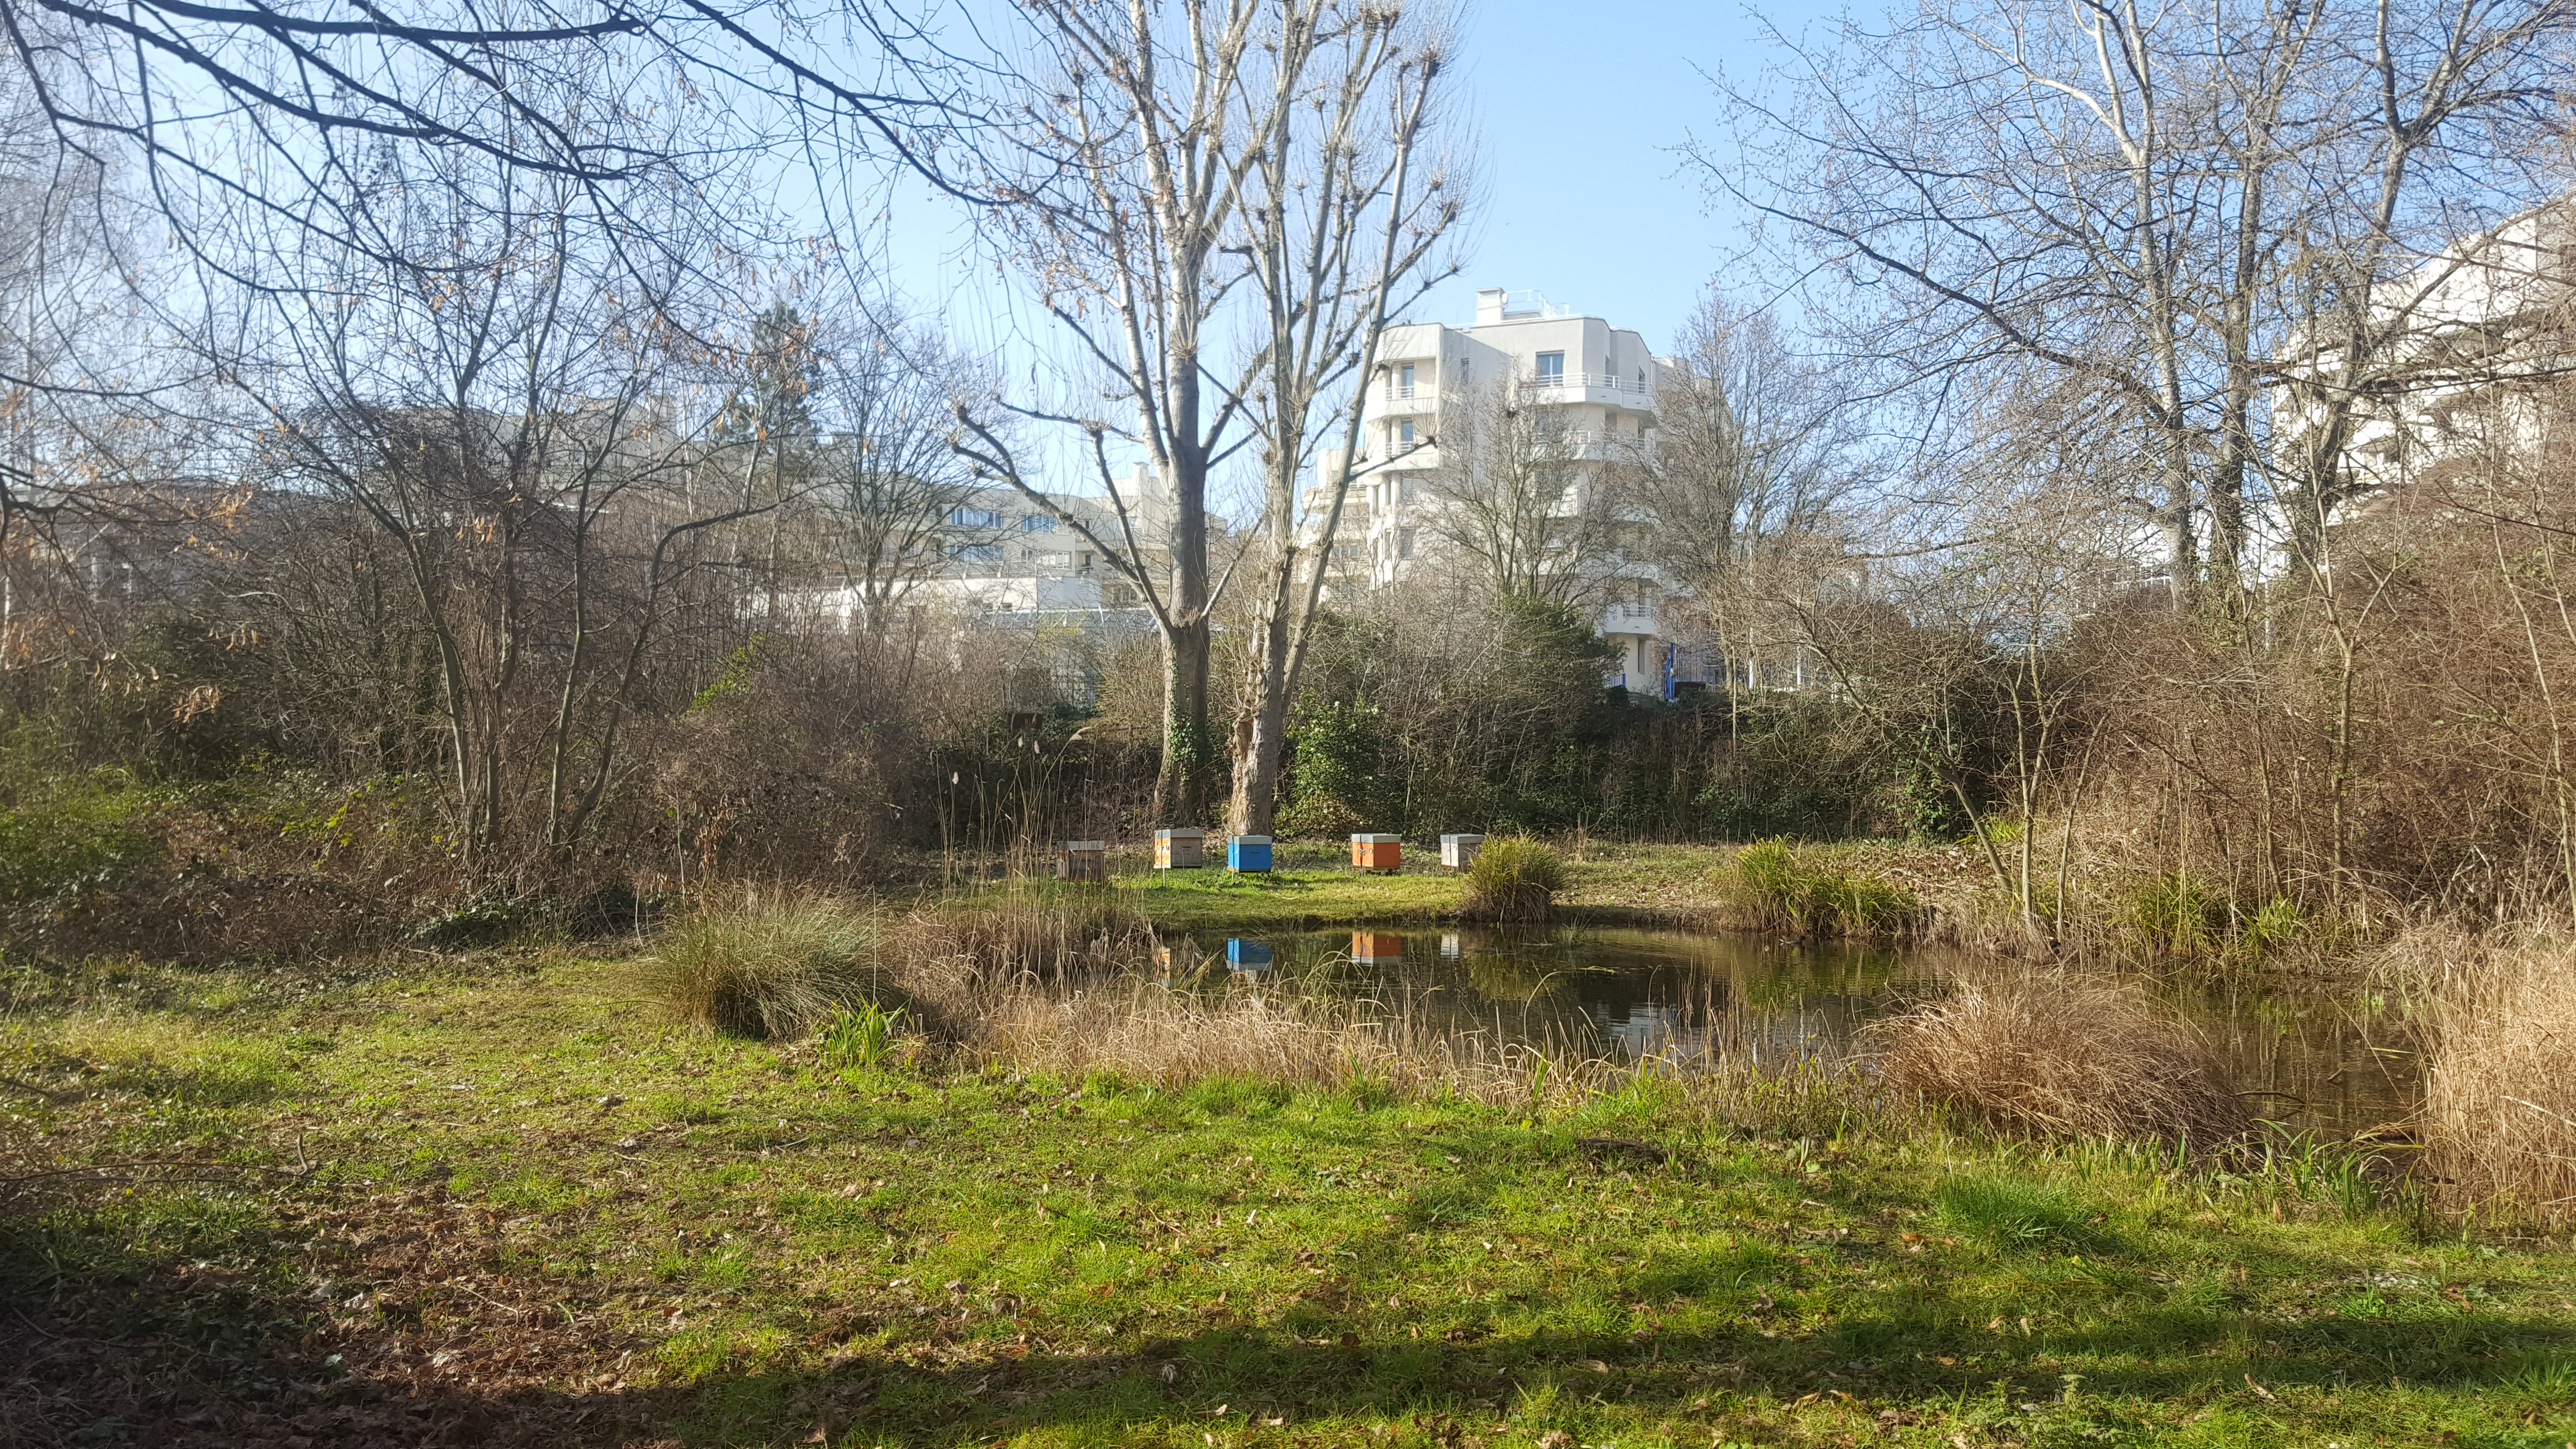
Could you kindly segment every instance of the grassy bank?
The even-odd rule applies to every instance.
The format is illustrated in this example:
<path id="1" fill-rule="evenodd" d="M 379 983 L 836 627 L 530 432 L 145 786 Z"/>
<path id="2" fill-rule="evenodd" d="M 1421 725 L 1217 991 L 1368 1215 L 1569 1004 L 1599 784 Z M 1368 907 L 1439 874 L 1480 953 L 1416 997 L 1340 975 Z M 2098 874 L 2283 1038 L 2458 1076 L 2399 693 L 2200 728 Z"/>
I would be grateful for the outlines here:
<path id="1" fill-rule="evenodd" d="M 364 978 L 105 973 L 13 983 L 0 1256 L 0 1333 L 15 1367 L 0 1395 L 0 1441 L 176 1444 L 453 1442 L 650 1444 L 1703 1445 L 1715 1443 L 2557 1445 L 2576 1435 L 2575 1257 L 2558 1244 L 2419 1232 L 2416 1213 L 2321 1159 L 2213 1175 L 2135 1151 L 2001 1146 L 1814 1088 L 1724 1094 L 1651 1080 L 1611 1095 L 1531 1102 L 1405 1099 L 1362 1079 L 1302 1090 L 1231 1079 L 1175 1088 L 1026 1076 L 952 1057 L 835 1069 L 811 1045 L 775 1047 L 668 1025 L 644 1006 L 634 963 L 534 957 Z"/>

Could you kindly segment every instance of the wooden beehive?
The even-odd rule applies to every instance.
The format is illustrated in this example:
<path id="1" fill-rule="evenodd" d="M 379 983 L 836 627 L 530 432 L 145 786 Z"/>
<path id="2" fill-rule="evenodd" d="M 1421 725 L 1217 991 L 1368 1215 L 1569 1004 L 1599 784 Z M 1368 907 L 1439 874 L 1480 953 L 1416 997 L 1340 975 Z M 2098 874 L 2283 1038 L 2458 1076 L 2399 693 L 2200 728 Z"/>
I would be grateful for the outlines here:
<path id="1" fill-rule="evenodd" d="M 1061 843 L 1056 854 L 1055 877 L 1064 881 L 1106 884 L 1106 841 L 1066 841 Z"/>
<path id="2" fill-rule="evenodd" d="M 1401 867 L 1401 836 L 1389 834 L 1355 834 L 1350 837 L 1352 854 L 1351 861 L 1353 868 L 1376 873 L 1393 873 Z"/>
<path id="3" fill-rule="evenodd" d="M 1265 835 L 1239 835 L 1229 837 L 1227 862 L 1229 870 L 1237 872 L 1267 872 L 1272 869 L 1273 851 L 1272 837 Z"/>
<path id="4" fill-rule="evenodd" d="M 1205 831 L 1197 828 L 1157 829 L 1155 833 L 1155 870 L 1200 869 L 1205 863 Z"/>
<path id="5" fill-rule="evenodd" d="M 1486 837 L 1480 834 L 1444 834 L 1441 838 L 1441 860 L 1445 867 L 1462 870 L 1471 865 Z"/>

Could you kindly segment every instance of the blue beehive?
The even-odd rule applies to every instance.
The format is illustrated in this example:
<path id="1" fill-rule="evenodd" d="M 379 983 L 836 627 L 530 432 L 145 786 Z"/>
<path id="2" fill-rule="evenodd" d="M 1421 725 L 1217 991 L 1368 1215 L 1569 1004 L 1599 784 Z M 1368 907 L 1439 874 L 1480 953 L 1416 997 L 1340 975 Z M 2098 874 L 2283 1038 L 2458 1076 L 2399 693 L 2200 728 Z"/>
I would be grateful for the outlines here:
<path id="1" fill-rule="evenodd" d="M 1227 861 L 1229 870 L 1237 872 L 1267 872 L 1272 869 L 1273 847 L 1271 837 L 1264 835 L 1235 835 L 1228 838 Z"/>
<path id="2" fill-rule="evenodd" d="M 1260 969 L 1270 967 L 1274 962 L 1274 948 L 1266 942 L 1231 937 L 1226 944 L 1226 956 L 1230 965 L 1240 968 Z"/>

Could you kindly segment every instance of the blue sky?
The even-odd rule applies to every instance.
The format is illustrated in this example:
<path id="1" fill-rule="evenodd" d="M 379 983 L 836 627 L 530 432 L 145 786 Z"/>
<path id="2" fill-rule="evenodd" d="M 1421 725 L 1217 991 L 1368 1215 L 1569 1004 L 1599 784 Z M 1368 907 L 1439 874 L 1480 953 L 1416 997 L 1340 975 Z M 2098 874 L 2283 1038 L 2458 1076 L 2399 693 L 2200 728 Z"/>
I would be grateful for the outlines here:
<path id="1" fill-rule="evenodd" d="M 1767 62 L 1760 19 L 1745 7 L 1678 0 L 1625 0 L 1591 5 L 1533 0 L 1471 0 L 1464 27 L 1459 96 L 1479 144 L 1481 205 L 1464 238 L 1465 270 L 1414 310 L 1418 319 L 1466 323 L 1477 287 L 1539 290 L 1550 300 L 1640 331 L 1657 351 L 1667 350 L 1698 295 L 1741 245 L 1739 219 L 1714 205 L 1674 151 L 1693 131 L 1708 136 L 1718 108 L 1701 70 L 1749 76 Z M 951 328 L 978 351 L 1039 329 L 1011 281 L 971 259 L 963 215 L 922 188 L 900 194 L 888 227 L 888 259 L 896 286 L 917 304 L 945 315 Z M 1792 33 L 1831 14 L 1821 4 L 1797 3 L 1762 7 L 1780 29 Z"/>

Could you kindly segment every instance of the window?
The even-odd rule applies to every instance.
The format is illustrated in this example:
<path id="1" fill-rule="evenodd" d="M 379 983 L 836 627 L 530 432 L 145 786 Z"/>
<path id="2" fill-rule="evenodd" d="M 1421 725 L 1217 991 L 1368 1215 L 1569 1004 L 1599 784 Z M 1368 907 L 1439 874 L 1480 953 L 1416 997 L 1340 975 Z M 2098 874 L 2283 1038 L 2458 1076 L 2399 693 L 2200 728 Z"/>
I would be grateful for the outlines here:
<path id="1" fill-rule="evenodd" d="M 1471 380 L 1471 363 L 1469 358 L 1462 356 L 1457 360 L 1457 379 L 1459 386 L 1463 389 L 1467 387 Z"/>
<path id="2" fill-rule="evenodd" d="M 1564 354 L 1560 352 L 1541 352 L 1536 356 L 1537 381 L 1543 385 L 1562 385 L 1564 375 Z"/>
<path id="3" fill-rule="evenodd" d="M 1398 441 L 1401 446 L 1412 447 L 1416 442 L 1416 429 L 1414 421 L 1408 419 L 1399 422 L 1397 426 Z"/>
<path id="4" fill-rule="evenodd" d="M 1416 531 L 1412 529 L 1399 530 L 1397 541 L 1397 558 L 1410 560 L 1414 554 Z"/>
<path id="5" fill-rule="evenodd" d="M 1417 494 L 1418 484 L 1417 480 L 1410 478 L 1401 479 L 1399 485 L 1401 501 L 1408 503 L 1415 501 Z"/>
<path id="6" fill-rule="evenodd" d="M 1044 532 L 1053 531 L 1057 526 L 1057 521 L 1052 515 L 1032 514 L 1024 517 L 1021 522 L 1021 529 L 1031 532 Z"/>
<path id="7" fill-rule="evenodd" d="M 1645 389 L 1646 381 L 1645 371 L 1642 367 L 1637 370 L 1635 382 L 1636 390 L 1642 393 Z"/>
<path id="8" fill-rule="evenodd" d="M 998 562 L 1003 555 L 999 545 L 959 543 L 951 545 L 949 552 L 952 559 L 962 562 Z"/>
<path id="9" fill-rule="evenodd" d="M 952 509 L 948 520 L 954 527 L 987 528 L 999 526 L 1000 520 L 999 513 L 994 510 L 959 506 Z"/>
<path id="10" fill-rule="evenodd" d="M 1416 367 L 1412 364 L 1401 364 L 1397 370 L 1397 397 L 1410 398 L 1414 396 L 1416 383 Z"/>

